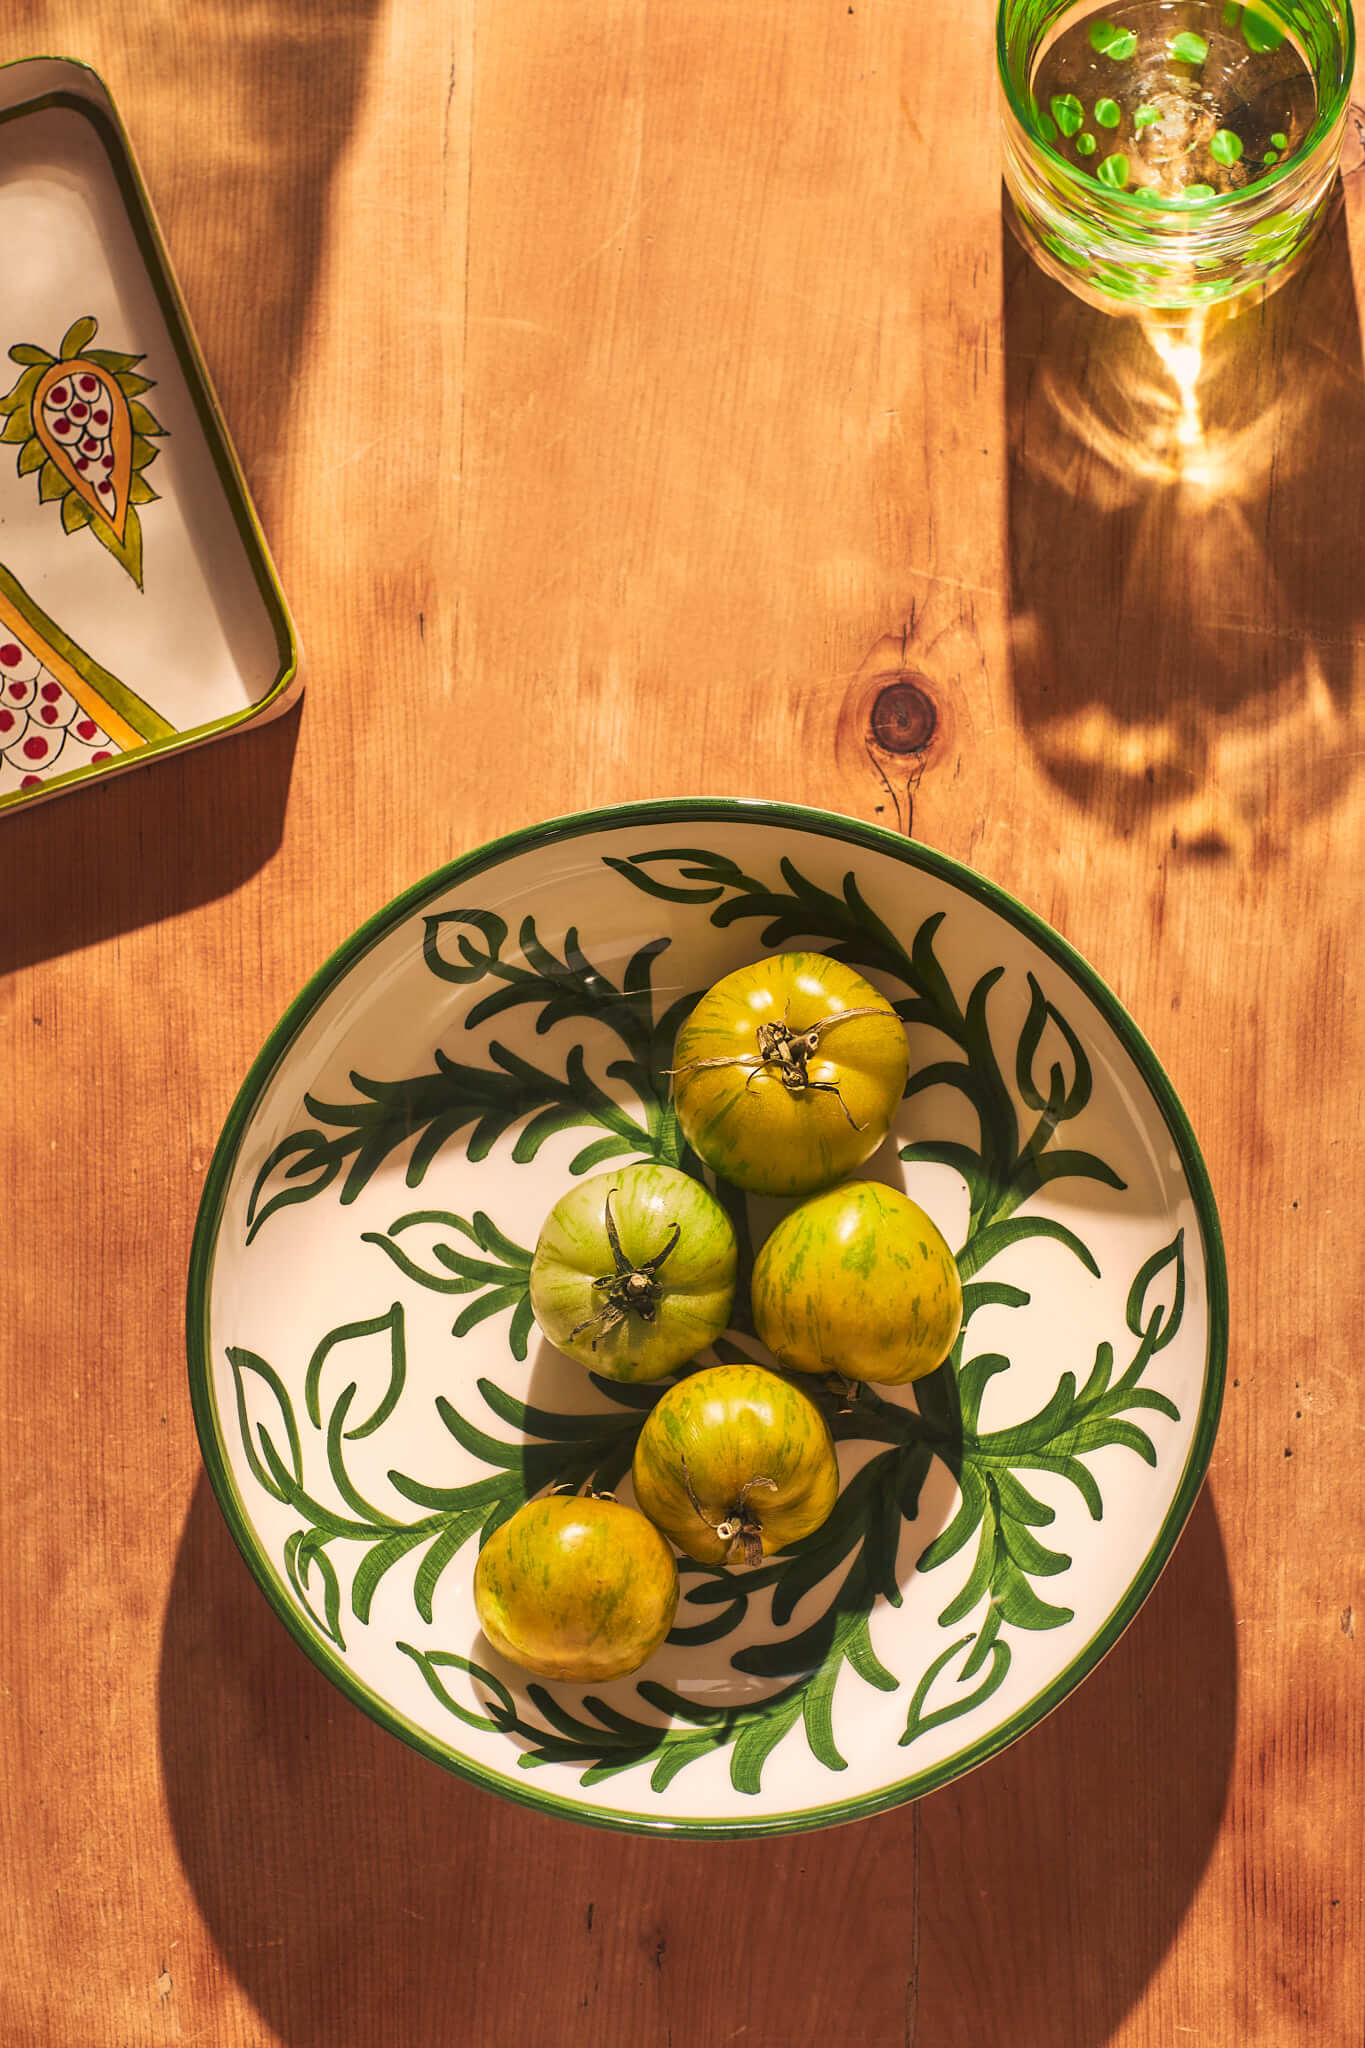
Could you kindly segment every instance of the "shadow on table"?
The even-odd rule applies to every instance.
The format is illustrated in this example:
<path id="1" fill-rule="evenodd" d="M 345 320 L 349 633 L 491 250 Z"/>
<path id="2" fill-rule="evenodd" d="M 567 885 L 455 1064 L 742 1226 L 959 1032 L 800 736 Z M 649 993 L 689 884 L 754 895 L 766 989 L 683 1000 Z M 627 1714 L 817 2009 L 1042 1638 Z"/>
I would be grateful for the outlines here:
<path id="1" fill-rule="evenodd" d="M 0 818 L 0 835 L 7 871 L 17 881 L 0 934 L 0 975 L 72 952 L 124 931 L 147 926 L 230 893 L 263 867 L 281 841 L 300 712 L 298 704 L 272 722 Z"/>
<path id="2" fill-rule="evenodd" d="M 1188 852 L 1216 857 L 1282 843 L 1302 819 L 1339 802 L 1357 773 L 1365 600 L 1365 371 L 1344 209 L 1340 206 L 1311 262 L 1261 306 L 1199 329 L 1158 331 L 1090 309 L 1042 274 L 1003 226 L 1013 687 L 1021 725 L 1045 771 L 1100 827 L 1123 835 L 1146 829 Z"/>
<path id="3" fill-rule="evenodd" d="M 1102 2048 L 1143 1994 L 1190 1909 L 1218 1835 L 1232 1777 L 1237 1706 L 1237 1637 L 1225 1553 L 1212 1493 L 1205 1487 L 1161 1580 L 1125 1636 L 1062 1707 L 1009 1751 L 923 1805 L 920 1812 L 919 1871 L 924 1909 L 920 1935 L 919 2038 L 937 2048 L 979 2048 L 983 2042 L 1014 2040 L 1057 2048 Z"/>
<path id="4" fill-rule="evenodd" d="M 111 78 L 164 229 L 173 265 L 267 532 L 299 380 L 311 341 L 313 298 L 327 243 L 328 212 L 336 171 L 354 139 L 384 0 L 252 0 L 200 0 L 189 10 L 172 0 L 148 0 L 119 23 L 128 83 Z M 51 0 L 34 0 L 41 17 L 57 11 Z"/>
<path id="5" fill-rule="evenodd" d="M 924 1803 L 826 1833 L 747 1842 L 667 1842 L 606 1833 L 526 1811 L 444 1775 L 350 1706 L 298 1651 L 249 1578 L 204 1479 L 191 1502 L 166 1613 L 160 1679 L 161 1746 L 168 1804 L 181 1857 L 212 1940 L 266 2022 L 289 2048 L 407 2048 L 417 2042 L 553 2040 L 562 2048 L 614 2039 L 750 2038 L 772 2048 L 815 2038 L 885 2048 L 912 2035 L 939 2048 L 1009 2039 L 1061 2048 L 1101 2048 L 1156 1970 L 1197 1888 L 1220 1824 L 1232 1762 L 1237 1648 L 1215 1507 L 1206 1491 L 1165 1574 L 1131 1629 L 1075 1695 L 1009 1752 Z"/>

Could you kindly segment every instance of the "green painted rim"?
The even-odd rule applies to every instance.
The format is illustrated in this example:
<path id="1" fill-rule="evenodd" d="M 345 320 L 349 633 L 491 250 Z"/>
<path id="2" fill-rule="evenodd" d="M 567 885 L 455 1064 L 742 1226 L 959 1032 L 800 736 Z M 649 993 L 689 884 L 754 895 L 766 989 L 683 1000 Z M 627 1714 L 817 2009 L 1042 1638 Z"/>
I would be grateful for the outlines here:
<path id="1" fill-rule="evenodd" d="M 946 855 L 850 817 L 761 800 L 702 798 L 634 802 L 570 815 L 511 833 L 455 859 L 399 895 L 366 921 L 318 969 L 276 1024 L 240 1087 L 210 1162 L 192 1243 L 187 1292 L 187 1342 L 191 1404 L 207 1473 L 234 1540 L 270 1603 L 307 1656 L 355 1705 L 418 1752 L 474 1784 L 532 1809 L 607 1828 L 672 1837 L 756 1837 L 805 1831 L 868 1817 L 937 1790 L 1002 1751 L 1040 1722 L 1093 1670 L 1134 1619 L 1169 1558 L 1202 1486 L 1217 1433 L 1225 1382 L 1228 1321 L 1226 1259 L 1211 1183 L 1190 1122 L 1156 1055 L 1133 1020 L 1089 963 L 1043 921 L 1004 890 Z M 208 1325 L 213 1262 L 223 1207 L 241 1143 L 258 1103 L 306 1022 L 363 956 L 431 897 L 522 854 L 606 830 L 713 821 L 758 824 L 860 846 L 958 887 L 1023 933 L 1075 980 L 1104 1017 L 1141 1073 L 1176 1148 L 1197 1213 L 1208 1295 L 1208 1337 L 1204 1391 L 1183 1474 L 1160 1532 L 1116 1610 L 1060 1675 L 1005 1723 L 941 1763 L 863 1798 L 753 1819 L 678 1820 L 584 1805 L 508 1781 L 447 1749 L 359 1680 L 340 1656 L 306 1627 L 287 1589 L 258 1545 L 226 1457 L 211 1380 Z"/>

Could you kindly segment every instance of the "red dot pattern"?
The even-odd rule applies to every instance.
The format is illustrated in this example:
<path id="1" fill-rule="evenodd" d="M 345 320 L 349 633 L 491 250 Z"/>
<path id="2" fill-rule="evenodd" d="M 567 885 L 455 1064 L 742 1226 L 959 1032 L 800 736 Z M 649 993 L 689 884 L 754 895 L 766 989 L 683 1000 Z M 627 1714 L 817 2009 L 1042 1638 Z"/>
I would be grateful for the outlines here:
<path id="1" fill-rule="evenodd" d="M 0 796 L 15 789 L 26 790 L 41 786 L 47 778 L 114 758 L 117 750 L 97 721 L 21 642 L 0 635 L 0 679 L 9 670 L 9 680 L 0 682 Z"/>
<path id="2" fill-rule="evenodd" d="M 76 474 L 95 484 L 95 498 L 105 512 L 111 512 L 116 501 L 112 484 L 89 473 L 113 470 L 111 406 L 102 402 L 102 381 L 91 372 L 81 372 L 59 383 L 46 392 L 41 409 L 45 434 L 68 454 Z"/>

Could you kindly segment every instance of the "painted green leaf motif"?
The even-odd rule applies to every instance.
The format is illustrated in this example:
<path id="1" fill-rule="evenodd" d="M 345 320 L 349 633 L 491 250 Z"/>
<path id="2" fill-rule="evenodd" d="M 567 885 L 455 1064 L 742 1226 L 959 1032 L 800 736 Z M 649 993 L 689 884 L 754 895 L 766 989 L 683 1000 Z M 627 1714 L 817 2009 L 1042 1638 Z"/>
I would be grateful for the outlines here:
<path id="1" fill-rule="evenodd" d="M 239 1430 L 247 1463 L 258 1484 L 276 1500 L 288 1501 L 290 1482 L 302 1484 L 302 1453 L 299 1435 L 288 1393 L 275 1370 L 260 1355 L 240 1347 L 229 1347 L 227 1355 L 233 1376 Z M 253 1423 L 248 1413 L 247 1380 L 248 1373 L 270 1390 L 278 1407 L 277 1435 L 281 1433 L 291 1455 L 282 1480 L 275 1478 L 281 1464 L 273 1440 L 259 1421 Z"/>
<path id="2" fill-rule="evenodd" d="M 393 1470 L 388 1476 L 397 1493 L 414 1504 L 441 1515 L 474 1515 L 471 1529 L 481 1527 L 485 1537 L 532 1496 L 549 1488 L 611 1492 L 628 1472 L 647 1409 L 559 1415 L 514 1399 L 483 1378 L 477 1386 L 489 1408 L 522 1435 L 508 1442 L 494 1437 L 461 1415 L 445 1396 L 437 1396 L 436 1408 L 443 1425 L 461 1446 L 494 1470 L 494 1476 L 465 1486 L 444 1487 Z M 646 1388 L 651 1405 L 671 1381 L 661 1381 Z M 610 1384 L 590 1375 L 600 1390 Z"/>
<path id="3" fill-rule="evenodd" d="M 1100 182 L 1116 190 L 1121 190 L 1127 185 L 1130 167 L 1128 157 L 1121 153 L 1115 153 L 1105 158 L 1098 166 L 1096 175 Z"/>
<path id="4" fill-rule="evenodd" d="M 1094 109 L 1094 117 L 1097 124 L 1106 129 L 1115 129 L 1119 126 L 1122 117 L 1118 103 L 1111 98 L 1104 97 L 1096 101 Z"/>
<path id="5" fill-rule="evenodd" d="M 1216 162 L 1224 166 L 1232 166 L 1240 160 L 1244 147 L 1241 138 L 1229 129 L 1220 128 L 1215 134 L 1210 144 L 1210 153 Z"/>
<path id="6" fill-rule="evenodd" d="M 320 1385 L 323 1368 L 337 1345 L 387 1333 L 389 1340 L 389 1373 L 384 1393 L 368 1420 L 346 1431 L 351 1441 L 372 1435 L 390 1415 L 402 1392 L 406 1375 L 405 1329 L 402 1303 L 394 1303 L 386 1314 L 340 1327 L 329 1333 L 316 1348 L 309 1362 L 305 1379 L 305 1406 L 314 1427 L 321 1427 Z"/>
<path id="7" fill-rule="evenodd" d="M 483 978 L 496 965 L 508 935 L 508 925 L 498 914 L 474 908 L 461 909 L 428 916 L 424 919 L 423 956 L 428 969 L 438 978 L 457 984 L 468 984 Z M 453 938 L 458 959 L 452 959 L 444 949 L 444 940 Z M 470 930 L 477 932 L 483 943 L 481 947 L 467 935 Z"/>
<path id="8" fill-rule="evenodd" d="M 1130 29 L 1121 29 L 1105 21 L 1093 23 L 1089 31 L 1089 40 L 1096 53 L 1117 61 L 1125 61 L 1134 55 L 1137 45 L 1136 33 Z"/>
<path id="9" fill-rule="evenodd" d="M 1206 62 L 1209 52 L 1209 45 L 1203 37 L 1192 31 L 1182 31 L 1169 39 L 1167 46 L 1168 55 L 1175 61 L 1201 67 Z"/>
<path id="10" fill-rule="evenodd" d="M 451 1334 L 461 1339 L 483 1321 L 510 1308 L 509 1348 L 516 1359 L 525 1360 L 534 1319 L 528 1290 L 533 1252 L 507 1239 L 483 1212 L 476 1212 L 470 1222 L 448 1211 L 423 1209 L 398 1217 L 387 1233 L 363 1232 L 361 1241 L 377 1245 L 408 1278 L 435 1292 L 477 1296 L 456 1317 Z M 413 1229 L 440 1230 L 464 1239 L 488 1256 L 480 1258 L 457 1242 L 434 1241 L 428 1249 L 439 1271 L 420 1263 L 397 1238 Z"/>
<path id="11" fill-rule="evenodd" d="M 1188 200 L 1202 200 L 1212 198 L 1216 196 L 1214 187 L 1205 183 L 1192 183 L 1184 188 L 1182 197 Z"/>
<path id="12" fill-rule="evenodd" d="M 582 1046 L 569 1049 L 562 1079 L 493 1041 L 488 1048 L 492 1069 L 454 1062 L 438 1048 L 433 1073 L 396 1081 L 349 1077 L 360 1100 L 329 1104 L 308 1094 L 304 1103 L 316 1126 L 290 1135 L 274 1148 L 258 1172 L 248 1205 L 247 1243 L 284 1206 L 316 1197 L 343 1175 L 341 1202 L 353 1202 L 389 1155 L 415 1138 L 405 1177 L 410 1188 L 420 1185 L 435 1155 L 460 1132 L 467 1132 L 467 1157 L 480 1161 L 512 1126 L 521 1125 L 511 1156 L 520 1164 L 533 1159 L 548 1136 L 593 1122 L 612 1135 L 593 1147 L 591 1157 L 654 1154 L 650 1132 L 588 1076 Z M 263 1198 L 277 1174 L 286 1182 Z M 584 1171 L 582 1154 L 572 1170 Z"/>
<path id="13" fill-rule="evenodd" d="M 1083 124 L 1084 112 L 1081 101 L 1075 94 L 1053 96 L 1050 102 L 1050 110 L 1059 132 L 1065 137 L 1070 138 L 1077 134 Z"/>
<path id="14" fill-rule="evenodd" d="M 1092 1253 L 1078 1235 L 1057 1219 L 1045 1217 L 1014 1217 L 997 1220 L 976 1232 L 958 1255 L 959 1274 L 964 1280 L 979 1271 L 992 1258 L 1011 1246 L 1029 1239 L 1048 1239 L 1062 1244 L 1072 1251 L 1084 1266 L 1098 1277 L 1098 1269 Z"/>
<path id="15" fill-rule="evenodd" d="M 944 1383 L 935 1421 L 951 1428 L 951 1404 L 956 1400 L 960 1505 L 950 1521 L 920 1554 L 917 1570 L 932 1573 L 976 1540 L 975 1558 L 965 1581 L 938 1617 L 945 1628 L 966 1619 L 984 1600 L 986 1616 L 973 1638 L 963 1638 L 928 1677 L 910 1712 L 906 1740 L 933 1724 L 920 1713 L 937 1671 L 971 1643 L 958 1680 L 963 1684 L 993 1658 L 1001 1628 L 1051 1629 L 1072 1619 L 1071 1609 L 1042 1600 L 1030 1582 L 1066 1573 L 1072 1559 L 1042 1542 L 1034 1532 L 1051 1524 L 1056 1512 L 1029 1490 L 1020 1473 L 1045 1470 L 1075 1486 L 1095 1520 L 1102 1516 L 1102 1498 L 1084 1458 L 1103 1448 L 1125 1448 L 1154 1466 L 1157 1453 L 1149 1435 L 1128 1418 L 1142 1408 L 1178 1421 L 1178 1410 L 1166 1394 L 1140 1384 L 1148 1363 L 1179 1327 L 1184 1302 L 1183 1235 L 1144 1261 L 1129 1290 L 1125 1321 L 1140 1341 L 1126 1370 L 1115 1380 L 1113 1346 L 1101 1344 L 1084 1385 L 1066 1371 L 1049 1402 L 1030 1419 L 993 1432 L 979 1431 L 980 1400 L 989 1381 L 1007 1368 L 1008 1360 L 997 1353 L 978 1356 L 962 1367 L 955 1389 Z M 975 1694 L 953 1711 L 966 1711 Z"/>
<path id="16" fill-rule="evenodd" d="M 1185 1300 L 1184 1234 L 1181 1230 L 1167 1247 L 1153 1254 L 1135 1277 L 1126 1305 L 1125 1318 L 1129 1330 L 1142 1338 L 1148 1355 L 1165 1348 L 1177 1334 L 1183 1319 Z M 1167 1307 L 1158 1300 L 1148 1312 L 1148 1295 L 1162 1291 L 1154 1285 L 1164 1278 L 1168 1280 L 1172 1297 Z"/>
<path id="17" fill-rule="evenodd" d="M 509 927 L 495 914 L 464 908 L 424 919 L 422 948 L 425 965 L 440 979 L 466 985 L 491 976 L 503 985 L 473 1005 L 463 1021 L 469 1029 L 521 1007 L 535 1008 L 537 1036 L 569 1020 L 613 1031 L 625 1055 L 607 1065 L 608 1079 L 625 1084 L 641 1102 L 642 1123 L 587 1075 L 583 1046 L 569 1048 L 562 1080 L 494 1041 L 487 1048 L 492 1067 L 457 1062 L 437 1047 L 432 1073 L 394 1080 L 349 1076 L 362 1101 L 331 1104 L 308 1094 L 304 1104 L 316 1125 L 281 1139 L 258 1172 L 248 1205 L 247 1242 L 282 1208 L 323 1195 L 342 1176 L 340 1200 L 353 1202 L 391 1153 L 413 1140 L 406 1183 L 418 1187 L 437 1152 L 464 1131 L 468 1159 L 480 1161 L 513 1126 L 521 1124 L 511 1155 L 520 1164 L 533 1159 L 546 1139 L 565 1129 L 596 1123 L 607 1133 L 577 1153 L 570 1170 L 585 1173 L 614 1157 L 639 1156 L 679 1165 L 683 1147 L 664 1076 L 677 1026 L 693 998 L 686 995 L 654 1019 L 651 980 L 654 963 L 669 943 L 660 937 L 641 946 L 629 961 L 619 989 L 584 956 L 573 930 L 566 934 L 562 959 L 540 943 L 533 918 L 524 919 L 519 938 L 522 960 L 502 959 Z"/>
<path id="18" fill-rule="evenodd" d="M 457 1653 L 438 1651 L 423 1652 L 400 1640 L 395 1647 L 416 1663 L 426 1682 L 446 1711 L 470 1726 L 489 1733 L 515 1722 L 516 1708 L 512 1695 L 502 1682 L 484 1668 Z M 470 1710 L 454 1698 L 440 1676 L 443 1671 L 461 1671 L 474 1678 L 492 1694 L 495 1705 L 493 1713 L 479 1713 Z"/>
<path id="19" fill-rule="evenodd" d="M 1141 105 L 1133 111 L 1133 127 L 1139 134 L 1145 129 L 1160 122 L 1162 113 L 1158 107 L 1150 105 Z"/>
<path id="20" fill-rule="evenodd" d="M 1089 1062 L 1080 1041 L 1059 1010 L 1049 1001 L 1031 971 L 1027 977 L 1030 994 L 1029 1012 L 1019 1040 L 1016 1061 L 1016 1085 L 1025 1104 L 1033 1110 L 1046 1113 L 1056 1122 L 1074 1118 L 1088 1105 L 1093 1084 Z M 1073 1075 L 1069 1085 L 1062 1066 L 1053 1059 L 1045 1092 L 1035 1080 L 1033 1069 L 1047 1025 L 1052 1024 L 1065 1043 Z"/>
<path id="21" fill-rule="evenodd" d="M 998 1688 L 1007 1674 L 1012 1659 L 1008 1645 L 998 1639 L 990 1646 L 991 1668 L 982 1684 L 967 1695 L 928 1713 L 924 1711 L 928 1696 L 936 1681 L 955 1657 L 972 1644 L 975 1638 L 969 1635 L 960 1639 L 935 1659 L 921 1680 L 912 1698 L 906 1728 L 900 1739 L 901 1746 L 906 1746 L 937 1726 L 952 1720 L 984 1703 Z"/>
<path id="22" fill-rule="evenodd" d="M 1076 145 L 1077 153 L 1085 157 L 1089 157 L 1095 153 L 1098 145 L 1095 137 L 1089 131 L 1077 136 Z"/>
<path id="23" fill-rule="evenodd" d="M 344 1651 L 346 1646 L 340 1623 L 340 1585 L 335 1569 L 321 1544 L 308 1533 L 301 1530 L 293 1533 L 286 1542 L 283 1555 L 287 1576 L 303 1606 L 323 1634 Z M 311 1582 L 315 1574 L 320 1583 L 324 1611 L 319 1615 L 310 1594 Z"/>

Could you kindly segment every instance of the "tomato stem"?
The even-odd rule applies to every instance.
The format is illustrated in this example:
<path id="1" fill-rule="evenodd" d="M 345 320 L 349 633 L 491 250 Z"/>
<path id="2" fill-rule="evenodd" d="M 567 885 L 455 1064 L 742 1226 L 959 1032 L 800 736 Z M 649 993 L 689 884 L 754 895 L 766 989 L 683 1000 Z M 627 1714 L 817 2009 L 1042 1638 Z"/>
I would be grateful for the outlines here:
<path id="1" fill-rule="evenodd" d="M 602 1307 L 571 1330 L 570 1341 L 596 1326 L 599 1334 L 591 1339 L 591 1348 L 595 1350 L 599 1339 L 633 1314 L 646 1323 L 656 1319 L 660 1292 L 657 1275 L 681 1239 L 681 1226 L 675 1222 L 661 1251 L 636 1265 L 625 1253 L 612 1210 L 612 1198 L 618 1189 L 609 1189 L 604 1202 L 604 1223 L 614 1262 L 614 1271 L 592 1281 L 593 1290 L 606 1296 Z"/>
<path id="2" fill-rule="evenodd" d="M 850 1113 L 837 1082 L 813 1082 L 809 1076 L 809 1061 L 816 1056 L 826 1033 L 837 1025 L 854 1019 L 892 1014 L 878 1006 L 856 1006 L 820 1019 L 802 1032 L 793 1032 L 786 1019 L 761 1021 L 756 1030 L 758 1052 L 751 1054 L 719 1055 L 691 1061 L 668 1071 L 673 1079 L 698 1070 L 737 1066 L 751 1068 L 746 1085 L 772 1070 L 789 1092 L 796 1095 L 805 1091 L 833 1093 L 852 1128 L 862 1130 Z"/>
<path id="3" fill-rule="evenodd" d="M 729 1513 L 720 1520 L 713 1519 L 701 1505 L 692 1484 L 685 1456 L 680 1455 L 682 1473 L 689 1500 L 696 1514 L 727 1546 L 724 1562 L 754 1567 L 763 1561 L 762 1527 L 747 1511 L 748 1497 L 753 1490 L 760 1487 L 775 1491 L 777 1483 L 765 1475 L 753 1475 L 743 1485 Z"/>

